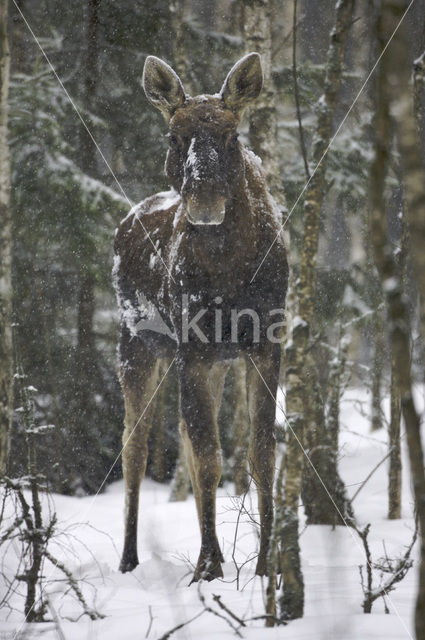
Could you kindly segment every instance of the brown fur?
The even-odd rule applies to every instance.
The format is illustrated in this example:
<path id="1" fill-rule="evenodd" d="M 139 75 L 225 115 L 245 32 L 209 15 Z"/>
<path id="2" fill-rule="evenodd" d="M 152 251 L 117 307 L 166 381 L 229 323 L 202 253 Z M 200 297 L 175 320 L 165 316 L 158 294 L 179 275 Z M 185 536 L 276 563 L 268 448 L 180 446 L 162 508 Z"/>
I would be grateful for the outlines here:
<path id="1" fill-rule="evenodd" d="M 288 272 L 284 245 L 279 237 L 254 281 L 250 283 L 253 273 L 278 233 L 279 227 L 258 160 L 236 140 L 236 130 L 243 102 L 243 73 L 251 79 L 246 102 L 258 93 L 258 62 L 252 53 L 235 66 L 225 83 L 221 96 L 182 97 L 182 89 L 168 67 L 154 58 L 145 70 L 145 90 L 149 99 L 163 112 L 169 124 L 171 139 L 165 168 L 170 182 L 178 193 L 170 203 L 169 196 L 158 194 L 139 204 L 120 225 L 115 240 L 116 263 L 115 282 L 122 312 L 122 326 L 120 350 L 121 377 L 126 409 L 124 439 L 123 464 L 126 487 L 126 532 L 121 571 L 132 570 L 138 563 L 136 546 L 139 485 L 145 471 L 152 404 L 151 399 L 157 380 L 157 359 L 176 357 L 180 383 L 181 405 L 181 431 L 196 502 L 201 533 L 201 549 L 193 580 L 222 576 L 222 557 L 215 530 L 215 492 L 222 473 L 217 418 L 225 376 L 230 360 L 241 355 L 247 358 L 247 386 L 251 432 L 249 459 L 252 473 L 258 489 L 261 524 L 260 550 L 256 572 L 264 576 L 273 514 L 272 496 L 275 448 L 274 425 L 275 405 L 250 359 L 254 360 L 272 394 L 276 393 L 281 346 L 268 342 L 264 328 L 270 310 L 284 307 Z M 140 294 L 157 308 L 170 331 L 167 335 L 148 330 L 136 331 L 135 326 L 141 314 L 139 307 Z M 188 294 L 191 318 L 203 308 L 210 310 L 198 324 L 209 342 L 204 344 L 192 334 L 184 341 L 182 330 L 182 293 Z M 249 318 L 240 318 L 236 343 L 232 341 L 229 319 L 231 309 L 243 310 L 254 309 L 262 321 L 259 341 L 255 342 Z M 223 315 L 222 342 L 215 342 L 214 313 L 219 306 Z M 218 220 L 223 202 L 225 207 L 222 223 L 211 225 L 201 224 L 202 216 Z M 192 165 L 188 157 L 191 148 L 196 153 Z M 165 90 L 164 77 L 169 83 Z"/>

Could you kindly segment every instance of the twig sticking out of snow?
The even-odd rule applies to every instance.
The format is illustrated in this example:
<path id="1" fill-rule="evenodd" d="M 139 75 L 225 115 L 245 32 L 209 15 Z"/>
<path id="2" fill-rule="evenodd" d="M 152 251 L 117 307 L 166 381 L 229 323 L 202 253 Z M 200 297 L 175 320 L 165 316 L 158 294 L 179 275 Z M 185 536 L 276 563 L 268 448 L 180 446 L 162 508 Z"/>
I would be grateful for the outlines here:
<path id="1" fill-rule="evenodd" d="M 395 559 L 391 559 L 386 556 L 373 562 L 368 540 L 370 528 L 370 523 L 362 530 L 354 526 L 355 530 L 361 539 L 364 547 L 366 558 L 366 573 L 367 581 L 365 585 L 363 574 L 363 567 L 359 565 L 361 584 L 364 595 L 364 599 L 362 605 L 364 613 L 371 613 L 373 604 L 378 598 L 383 598 L 384 602 L 390 591 L 395 590 L 395 585 L 403 579 L 413 564 L 413 560 L 410 557 L 412 549 L 416 541 L 418 532 L 418 520 L 416 517 L 415 528 L 411 542 L 403 556 Z M 381 580 L 384 573 L 391 575 L 385 582 L 381 582 L 377 588 L 373 588 L 373 569 L 381 571 Z M 388 609 L 385 603 L 385 609 L 388 613 Z"/>

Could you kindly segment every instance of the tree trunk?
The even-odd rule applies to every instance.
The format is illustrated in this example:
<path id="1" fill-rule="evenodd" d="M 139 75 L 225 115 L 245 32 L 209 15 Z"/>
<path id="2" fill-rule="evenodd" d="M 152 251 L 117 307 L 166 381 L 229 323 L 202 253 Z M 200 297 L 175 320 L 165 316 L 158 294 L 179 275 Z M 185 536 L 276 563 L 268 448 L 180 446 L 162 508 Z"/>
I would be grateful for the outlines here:
<path id="1" fill-rule="evenodd" d="M 241 358 L 233 362 L 233 375 L 230 383 L 232 386 L 230 397 L 233 406 L 232 417 L 232 438 L 233 460 L 233 477 L 236 494 L 241 495 L 245 493 L 249 487 L 249 478 L 247 466 L 249 438 L 249 417 L 247 397 L 246 378 L 246 362 Z"/>
<path id="2" fill-rule="evenodd" d="M 170 496 L 169 498 L 170 502 L 181 501 L 185 501 L 188 497 L 190 485 L 190 479 L 182 440 L 180 437 L 179 442 L 178 458 L 171 486 Z"/>
<path id="3" fill-rule="evenodd" d="M 277 147 L 277 123 L 275 97 L 271 75 L 272 65 L 272 30 L 273 0 L 252 0 L 244 3 L 244 33 L 247 52 L 254 51 L 260 53 L 264 80 L 262 93 L 249 110 L 249 140 L 251 148 L 261 159 L 269 187 L 274 198 L 281 209 L 286 209 L 285 200 L 278 162 L 279 155 Z"/>
<path id="4" fill-rule="evenodd" d="M 304 411 L 306 428 L 304 434 L 304 446 L 311 463 L 304 465 L 302 488 L 302 499 L 307 519 L 307 524 L 326 524 L 334 526 L 350 523 L 353 517 L 351 505 L 347 499 L 345 487 L 338 470 L 339 407 L 342 377 L 345 369 L 346 352 L 344 347 L 339 350 L 331 365 L 327 382 L 331 391 L 328 399 L 327 416 L 325 416 L 324 400 L 321 395 L 316 374 L 317 366 L 312 353 L 305 355 L 305 366 L 309 372 L 314 372 L 310 377 L 310 388 L 306 398 Z"/>
<path id="5" fill-rule="evenodd" d="M 10 59 L 8 36 L 8 0 L 0 0 L 0 257 L 0 403 L 0 475 L 6 474 L 9 451 L 12 415 L 13 389 L 12 331 L 11 327 L 12 309 L 11 252 L 12 241 L 10 199 L 10 167 L 8 141 L 8 102 Z"/>
<path id="6" fill-rule="evenodd" d="M 399 519 L 401 516 L 401 469 L 400 426 L 401 415 L 400 394 L 396 362 L 392 357 L 391 366 L 390 412 L 389 439 L 389 447 L 390 451 L 389 466 L 388 501 L 388 519 Z"/>
<path id="7" fill-rule="evenodd" d="M 383 425 L 381 404 L 382 398 L 382 381 L 385 349 L 384 332 L 384 324 L 382 315 L 382 311 L 378 308 L 375 313 L 373 326 L 374 354 L 372 366 L 372 391 L 371 414 L 371 430 L 374 431 L 381 429 Z"/>
<path id="8" fill-rule="evenodd" d="M 408 226 L 412 252 L 412 262 L 416 285 L 420 296 L 420 311 L 422 339 L 425 340 L 425 253 L 423 249 L 425 234 L 425 196 L 424 183 L 425 169 L 418 142 L 417 126 L 414 115 L 412 89 L 410 82 L 412 70 L 408 56 L 408 35 L 403 22 L 395 37 L 395 44 L 401 57 L 391 72 L 391 76 L 398 85 L 392 97 L 395 105 L 397 136 L 401 157 L 401 162 L 404 185 L 404 195 L 406 203 Z M 396 2 L 384 2 L 388 14 L 401 16 L 407 5 L 404 1 Z M 417 89 L 419 81 L 416 77 Z M 421 68 L 425 65 L 422 61 Z"/>
<path id="9" fill-rule="evenodd" d="M 330 365 L 329 383 L 328 416 L 328 428 L 330 443 L 336 455 L 338 450 L 339 440 L 340 408 L 340 402 L 344 388 L 343 380 L 350 341 L 343 332 L 341 325 L 339 325 L 339 331 L 338 350 Z"/>
<path id="10" fill-rule="evenodd" d="M 298 507 L 302 484 L 303 466 L 305 462 L 301 447 L 304 440 L 304 421 L 303 417 L 304 407 L 304 384 L 302 376 L 302 359 L 305 352 L 308 335 L 307 326 L 303 323 L 294 324 L 292 331 L 292 339 L 286 348 L 286 415 L 288 424 L 285 440 L 286 445 L 282 473 L 279 478 L 283 486 L 283 496 L 280 504 L 276 505 L 275 521 L 280 523 L 280 541 L 281 545 L 280 564 L 283 580 L 283 592 L 279 599 L 279 618 L 283 621 L 302 617 L 304 609 L 304 585 L 301 567 L 300 552 L 298 537 Z M 282 488 L 278 485 L 277 493 L 282 494 Z"/>
<path id="11" fill-rule="evenodd" d="M 323 201 L 326 166 L 326 156 L 322 159 L 331 139 L 333 118 L 337 104 L 338 92 L 342 76 L 346 40 L 353 13 L 353 2 L 339 1 L 336 6 L 336 22 L 331 34 L 331 40 L 328 53 L 324 93 L 318 103 L 318 120 L 316 133 L 313 143 L 313 166 L 319 166 L 309 182 L 304 201 L 304 230 L 298 291 L 299 305 L 299 316 L 307 325 L 311 337 L 315 327 L 314 316 L 314 304 L 316 284 L 316 263 L 319 235 L 320 215 Z M 324 401 L 321 395 L 319 380 L 320 363 L 317 359 L 316 348 L 304 352 L 302 365 L 304 372 L 305 388 L 311 391 L 305 395 L 304 408 L 304 434 L 306 451 L 310 458 L 312 465 L 304 465 L 304 472 L 302 496 L 309 524 L 343 524 L 351 518 L 351 509 L 346 497 L 344 484 L 339 476 L 337 462 L 337 452 L 331 444 L 333 439 L 326 423 Z M 332 494 L 332 501 L 327 493 Z"/>
<path id="12" fill-rule="evenodd" d="M 167 400 L 168 390 L 167 380 L 165 379 L 161 385 L 155 397 L 155 406 L 152 423 L 149 445 L 148 447 L 150 456 L 150 474 L 153 479 L 158 482 L 164 482 L 166 475 L 166 467 L 165 420 L 166 404 Z M 169 363 L 168 361 L 161 361 L 159 365 L 158 375 L 158 379 L 161 380 L 165 377 Z"/>
<path id="13" fill-rule="evenodd" d="M 385 214 L 384 187 L 390 152 L 390 102 L 396 115 L 396 128 L 404 177 L 410 236 L 413 250 L 413 260 L 420 295 L 425 297 L 425 277 L 420 267 L 425 267 L 423 259 L 423 239 L 425 231 L 425 195 L 423 191 L 425 176 L 421 165 L 413 114 L 412 94 L 409 79 L 411 70 L 408 58 L 408 39 L 404 21 L 395 32 L 408 3 L 394 0 L 383 0 L 378 27 L 378 34 L 381 50 L 395 31 L 393 41 L 383 57 L 377 75 L 376 138 L 374 160 L 371 167 L 370 180 L 371 215 L 371 232 L 376 262 L 386 296 L 389 312 L 389 322 L 391 349 L 398 375 L 401 399 L 401 409 L 405 424 L 416 507 L 421 531 L 421 555 L 418 592 L 415 616 L 415 631 L 417 640 L 425 638 L 425 477 L 423 459 L 423 449 L 420 431 L 420 418 L 415 406 L 412 390 L 413 385 L 410 352 L 410 319 L 405 297 L 403 293 L 401 269 L 394 258 L 387 232 L 387 223 Z M 422 311 L 425 300 L 422 296 Z"/>
<path id="14" fill-rule="evenodd" d="M 184 31 L 183 27 L 186 10 L 186 0 L 171 0 L 169 4 L 169 8 L 171 16 L 171 22 L 173 33 L 173 67 L 182 81 L 185 91 L 191 95 L 192 95 L 192 89 L 188 74 L 186 48 L 184 38 Z"/>
<path id="15" fill-rule="evenodd" d="M 292 340 L 287 351 L 287 390 L 286 401 L 288 422 L 286 459 L 288 466 L 284 474 L 285 489 L 284 523 L 282 530 L 282 551 L 281 564 L 283 579 L 283 594 L 280 600 L 280 618 L 285 619 L 300 617 L 303 612 L 303 587 L 298 544 L 298 504 L 301 487 L 303 456 L 300 444 L 304 442 L 304 429 L 315 419 L 304 410 L 309 400 L 306 390 L 311 389 L 311 377 L 316 372 L 308 370 L 306 361 L 307 347 L 309 341 L 310 327 L 314 318 L 315 272 L 319 233 L 319 227 L 325 177 L 326 159 L 323 155 L 328 146 L 331 137 L 333 120 L 342 72 L 346 40 L 353 13 L 353 0 L 339 0 L 336 5 L 335 25 L 331 35 L 327 61 L 324 93 L 318 103 L 318 122 L 313 147 L 313 165 L 317 168 L 306 189 L 304 204 L 304 225 L 300 273 L 297 292 L 299 302 L 298 315 L 292 328 Z"/>
<path id="16" fill-rule="evenodd" d="M 73 428 L 75 458 L 78 464 L 73 473 L 74 488 L 82 484 L 84 489 L 95 490 L 87 477 L 88 455 L 92 455 L 91 450 L 91 437 L 90 428 L 95 407 L 94 402 L 97 368 L 97 358 L 93 325 L 95 309 L 95 288 L 94 267 L 90 250 L 86 245 L 86 238 L 82 238 L 82 243 L 80 260 L 77 317 L 77 343 L 75 357 L 75 399 L 76 407 Z M 96 95 L 98 67 L 98 36 L 99 18 L 98 11 L 101 0 L 87 0 L 86 39 L 86 52 L 83 102 L 87 113 L 93 113 Z M 96 177 L 96 151 L 88 131 L 82 127 L 81 132 L 81 167 L 84 173 Z M 85 215 L 93 215 L 88 211 Z"/>

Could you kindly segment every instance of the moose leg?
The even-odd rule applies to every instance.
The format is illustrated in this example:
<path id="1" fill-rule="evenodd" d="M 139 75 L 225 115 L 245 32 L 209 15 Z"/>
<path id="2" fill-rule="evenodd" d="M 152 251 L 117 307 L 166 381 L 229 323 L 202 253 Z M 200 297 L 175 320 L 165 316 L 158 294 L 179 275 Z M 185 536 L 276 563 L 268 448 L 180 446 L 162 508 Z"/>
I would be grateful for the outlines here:
<path id="1" fill-rule="evenodd" d="M 249 461 L 251 473 L 256 484 L 258 495 L 260 518 L 260 547 L 256 570 L 256 575 L 266 575 L 267 565 L 267 555 L 273 521 L 273 488 L 275 461 L 275 447 L 276 443 L 274 430 L 276 406 L 275 401 L 279 374 L 280 354 L 279 345 L 274 345 L 265 352 L 253 356 L 253 362 L 247 361 L 248 400 L 251 429 L 249 448 Z"/>
<path id="2" fill-rule="evenodd" d="M 202 536 L 202 503 L 201 496 L 196 469 L 195 460 L 192 446 L 185 420 L 181 417 L 180 426 L 180 433 L 182 438 L 186 460 L 188 465 L 189 473 L 196 504 L 199 524 Z M 210 371 L 208 379 L 208 387 L 213 400 L 214 414 L 216 422 L 217 420 L 223 392 L 225 378 L 229 364 L 220 362 L 215 364 Z M 220 556 L 220 561 L 224 563 L 224 558 L 221 551 L 217 537 L 216 538 L 216 547 Z"/>
<path id="3" fill-rule="evenodd" d="M 222 383 L 214 386 L 219 376 L 211 375 L 210 363 L 200 362 L 192 358 L 179 358 L 179 369 L 181 389 L 182 433 L 197 506 L 201 532 L 201 549 L 192 581 L 202 579 L 210 580 L 223 575 L 221 567 L 222 557 L 216 534 L 216 491 L 221 475 L 221 454 L 217 422 L 217 409 L 221 396 Z M 223 369 L 220 376 L 225 377 Z"/>
<path id="4" fill-rule="evenodd" d="M 148 453 L 147 442 L 153 416 L 154 402 L 152 398 L 156 388 L 158 365 L 154 358 L 146 351 L 144 346 L 139 344 L 140 349 L 136 355 L 122 366 L 120 374 L 124 397 L 125 411 L 122 460 L 126 496 L 125 501 L 125 528 L 124 547 L 119 569 L 123 572 L 131 571 L 138 565 L 137 544 L 137 530 L 139 495 L 140 485 L 145 473 Z"/>

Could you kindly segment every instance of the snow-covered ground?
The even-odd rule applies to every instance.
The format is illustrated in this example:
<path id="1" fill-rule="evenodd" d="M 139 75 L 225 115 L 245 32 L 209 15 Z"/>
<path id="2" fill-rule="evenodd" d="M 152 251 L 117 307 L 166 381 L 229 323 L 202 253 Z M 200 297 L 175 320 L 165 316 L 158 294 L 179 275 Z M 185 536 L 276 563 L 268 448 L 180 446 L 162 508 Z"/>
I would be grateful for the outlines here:
<path id="1" fill-rule="evenodd" d="M 61 540 L 69 548 L 58 547 L 52 549 L 82 580 L 81 585 L 86 598 L 106 617 L 94 622 L 81 614 L 81 607 L 65 590 L 64 582 L 52 583 L 47 587 L 49 599 L 60 620 L 60 630 L 51 623 L 26 625 L 18 637 L 75 640 L 84 639 L 121 640 L 158 639 L 173 627 L 194 617 L 204 609 L 201 599 L 218 613 L 226 615 L 213 598 L 214 594 L 241 619 L 263 615 L 266 581 L 254 576 L 255 559 L 240 565 L 253 556 L 258 542 L 257 529 L 247 516 L 241 518 L 235 535 L 239 504 L 230 485 L 218 491 L 218 535 L 225 555 L 224 580 L 188 586 L 199 549 L 199 533 L 193 497 L 182 503 L 169 503 L 169 487 L 145 479 L 141 492 L 139 555 L 141 563 L 131 574 L 122 575 L 117 570 L 123 535 L 123 482 L 116 482 L 103 494 L 93 497 L 77 498 L 54 495 L 54 501 L 61 528 L 67 528 L 69 534 Z M 371 615 L 363 614 L 359 567 L 365 560 L 360 540 L 352 530 L 342 527 L 312 526 L 304 529 L 304 517 L 300 508 L 302 561 L 306 596 L 305 617 L 286 626 L 265 629 L 263 620 L 250 621 L 238 632 L 247 639 L 328 640 L 413 639 L 413 617 L 416 583 L 416 566 L 386 599 L 390 614 L 385 614 L 383 600 L 376 601 Z M 411 539 L 413 527 L 412 502 L 405 442 L 403 437 L 403 520 L 387 521 L 387 463 L 382 464 L 353 502 L 359 524 L 371 523 L 370 539 L 373 558 L 402 555 Z M 340 469 L 351 496 L 386 453 L 386 436 L 385 432 L 370 434 L 367 419 L 361 415 L 360 406 L 368 409 L 369 398 L 362 392 L 351 390 L 343 398 Z M 173 634 L 173 638 L 217 640 L 236 636 L 225 620 L 207 611 Z M 12 640 L 21 627 L 22 616 L 4 609 L 0 616 L 0 640 Z M 11 573 L 17 561 L 10 547 L 7 556 L 3 561 L 3 571 Z M 256 515 L 255 495 L 246 499 L 246 505 Z M 412 554 L 416 561 L 418 552 L 417 545 Z M 47 577 L 51 568 L 46 567 Z"/>

